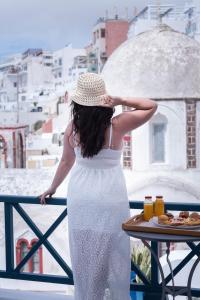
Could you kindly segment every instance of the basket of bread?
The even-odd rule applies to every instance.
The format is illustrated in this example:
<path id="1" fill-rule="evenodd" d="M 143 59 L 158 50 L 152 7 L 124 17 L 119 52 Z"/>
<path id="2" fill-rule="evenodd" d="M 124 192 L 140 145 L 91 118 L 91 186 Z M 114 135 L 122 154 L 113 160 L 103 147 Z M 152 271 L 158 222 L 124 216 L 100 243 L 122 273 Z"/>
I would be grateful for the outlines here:
<path id="1" fill-rule="evenodd" d="M 189 229 L 198 228 L 199 230 L 200 226 L 200 214 L 196 212 L 189 213 L 188 211 L 183 211 L 178 214 L 180 215 L 174 216 L 174 215 L 170 213 L 166 213 L 157 217 L 153 217 L 152 221 L 155 225 L 163 227 L 171 227 Z"/>

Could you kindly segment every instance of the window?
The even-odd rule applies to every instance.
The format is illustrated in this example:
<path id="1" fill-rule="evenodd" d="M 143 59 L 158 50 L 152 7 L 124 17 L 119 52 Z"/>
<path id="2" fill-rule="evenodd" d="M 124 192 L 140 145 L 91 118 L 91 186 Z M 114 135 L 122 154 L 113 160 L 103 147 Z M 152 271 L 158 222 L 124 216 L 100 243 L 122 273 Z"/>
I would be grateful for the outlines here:
<path id="1" fill-rule="evenodd" d="M 26 100 L 26 96 L 21 96 L 21 100 L 24 101 Z"/>
<path id="2" fill-rule="evenodd" d="M 27 64 L 24 64 L 22 68 L 24 71 L 27 71 Z"/>
<path id="3" fill-rule="evenodd" d="M 42 250 L 42 249 L 41 245 L 28 261 L 21 269 L 20 271 L 22 272 L 26 272 L 41 273 L 43 272 Z M 27 254 L 31 248 L 35 245 L 38 240 L 39 239 L 32 239 L 29 243 L 27 239 L 21 238 L 17 241 L 16 250 L 16 264 L 18 265 L 21 261 Z"/>
<path id="4" fill-rule="evenodd" d="M 105 29 L 102 28 L 101 31 L 101 38 L 105 38 Z"/>
<path id="5" fill-rule="evenodd" d="M 62 76 L 62 72 L 59 72 L 58 75 L 59 78 L 63 77 Z"/>
<path id="6" fill-rule="evenodd" d="M 153 162 L 164 162 L 165 160 L 165 124 L 153 124 L 153 140 L 152 147 L 153 153 L 152 159 L 153 157 Z"/>
<path id="7" fill-rule="evenodd" d="M 166 155 L 165 151 L 166 145 L 166 134 L 167 124 L 167 120 L 165 116 L 158 113 L 153 119 L 151 123 L 151 157 L 152 163 L 157 163 L 161 162 L 161 163 L 166 161 Z"/>
<path id="8" fill-rule="evenodd" d="M 16 260 L 17 262 L 17 266 L 21 261 L 22 259 L 26 256 L 29 251 L 29 244 L 27 240 L 25 239 L 20 239 L 17 244 L 16 251 L 17 258 Z M 29 266 L 28 262 L 21 268 L 21 272 L 29 272 Z"/>
<path id="9" fill-rule="evenodd" d="M 52 144 L 58 144 L 58 134 L 57 133 L 53 133 L 52 138 Z"/>
<path id="10" fill-rule="evenodd" d="M 17 82 L 13 82 L 13 86 L 16 87 L 17 87 Z"/>
<path id="11" fill-rule="evenodd" d="M 49 56 L 47 55 L 43 57 L 46 59 L 52 59 L 52 56 Z"/>
<path id="12" fill-rule="evenodd" d="M 51 67 L 52 65 L 52 63 L 44 63 L 44 67 L 45 66 Z"/>
<path id="13" fill-rule="evenodd" d="M 42 250 L 41 252 L 42 248 L 40 246 L 38 250 L 37 248 L 37 250 L 33 255 L 31 261 L 30 268 L 30 272 L 37 273 L 42 273 L 42 268 L 41 270 L 42 264 L 41 266 L 42 256 Z M 31 247 L 32 247 L 36 244 L 37 240 L 32 240 L 31 243 Z"/>
<path id="14" fill-rule="evenodd" d="M 97 30 L 97 40 L 99 37 L 99 30 Z"/>
<path id="15" fill-rule="evenodd" d="M 61 67 L 62 64 L 62 58 L 59 58 L 58 63 Z"/>

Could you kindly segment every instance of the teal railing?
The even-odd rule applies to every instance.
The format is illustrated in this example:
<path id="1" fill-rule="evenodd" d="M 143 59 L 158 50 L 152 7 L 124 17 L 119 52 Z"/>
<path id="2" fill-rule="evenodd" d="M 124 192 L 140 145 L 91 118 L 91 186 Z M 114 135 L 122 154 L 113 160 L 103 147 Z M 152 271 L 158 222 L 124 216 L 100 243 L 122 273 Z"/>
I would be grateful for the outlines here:
<path id="1" fill-rule="evenodd" d="M 67 200 L 63 198 L 53 198 L 49 201 L 47 200 L 47 205 L 63 206 L 63 211 L 51 225 L 44 234 L 43 234 L 23 208 L 21 204 L 37 205 L 41 205 L 37 197 L 0 195 L 0 202 L 2 202 L 4 206 L 5 226 L 5 259 L 6 265 L 5 270 L 0 270 L 0 278 L 7 278 L 20 280 L 24 280 L 53 283 L 73 285 L 73 274 L 71 269 L 48 240 L 50 236 L 67 215 Z M 37 241 L 22 260 L 15 267 L 14 258 L 14 242 L 13 213 L 13 209 L 15 209 L 37 237 Z M 37 250 L 42 244 L 50 253 L 63 270 L 65 275 L 38 274 L 34 273 L 22 272 L 20 270 Z M 139 276 L 143 283 L 139 284 L 135 282 L 130 282 L 130 290 L 139 291 L 144 292 L 144 299 L 148 299 L 161 300 L 161 291 L 162 287 L 159 281 L 159 273 L 157 265 L 152 256 L 151 261 L 151 280 L 148 279 L 138 266 L 131 262 L 132 270 Z M 174 268 L 173 273 L 174 276 L 179 273 L 188 262 L 195 256 L 200 256 L 200 243 L 197 245 L 191 242 L 187 242 L 188 245 L 191 250 L 187 256 Z M 193 211 L 200 211 L 200 204 L 174 203 L 170 202 L 165 204 L 166 210 L 178 211 L 182 210 Z M 143 209 L 143 202 L 139 201 L 130 201 L 130 209 Z M 200 289 L 192 288 L 192 296 L 196 297 L 200 297 Z M 156 253 L 158 253 L 158 244 L 152 241 L 151 246 Z M 165 279 L 166 283 L 170 282 L 173 277 L 169 274 Z"/>

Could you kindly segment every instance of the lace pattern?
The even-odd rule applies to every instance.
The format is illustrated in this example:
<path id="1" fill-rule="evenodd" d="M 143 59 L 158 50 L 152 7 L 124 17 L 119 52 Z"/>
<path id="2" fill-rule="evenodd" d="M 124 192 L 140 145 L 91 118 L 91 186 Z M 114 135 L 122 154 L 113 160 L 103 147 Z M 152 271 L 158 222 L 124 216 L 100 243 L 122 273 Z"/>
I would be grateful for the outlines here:
<path id="1" fill-rule="evenodd" d="M 75 289 L 74 300 L 130 300 L 130 279 L 131 265 L 130 240 L 127 234 L 122 230 L 121 225 L 130 215 L 129 205 L 124 176 L 120 163 L 121 152 L 110 149 L 105 149 L 91 159 L 92 163 L 89 167 L 89 160 L 82 157 L 80 151 L 75 150 L 76 156 L 76 162 L 71 171 L 68 187 L 67 198 L 69 238 L 70 251 Z M 84 162 L 81 165 L 80 161 Z"/>

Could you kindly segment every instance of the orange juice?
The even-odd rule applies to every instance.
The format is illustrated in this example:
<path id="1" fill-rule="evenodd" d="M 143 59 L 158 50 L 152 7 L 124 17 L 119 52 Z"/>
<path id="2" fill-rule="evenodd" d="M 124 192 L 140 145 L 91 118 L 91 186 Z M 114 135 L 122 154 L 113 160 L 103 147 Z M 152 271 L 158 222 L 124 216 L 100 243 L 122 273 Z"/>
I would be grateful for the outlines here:
<path id="1" fill-rule="evenodd" d="M 145 221 L 149 221 L 153 216 L 153 206 L 152 197 L 150 196 L 145 196 L 144 207 L 144 219 Z"/>
<path id="2" fill-rule="evenodd" d="M 164 201 L 162 196 L 156 196 L 155 204 L 154 209 L 155 216 L 159 216 L 164 214 Z"/>

